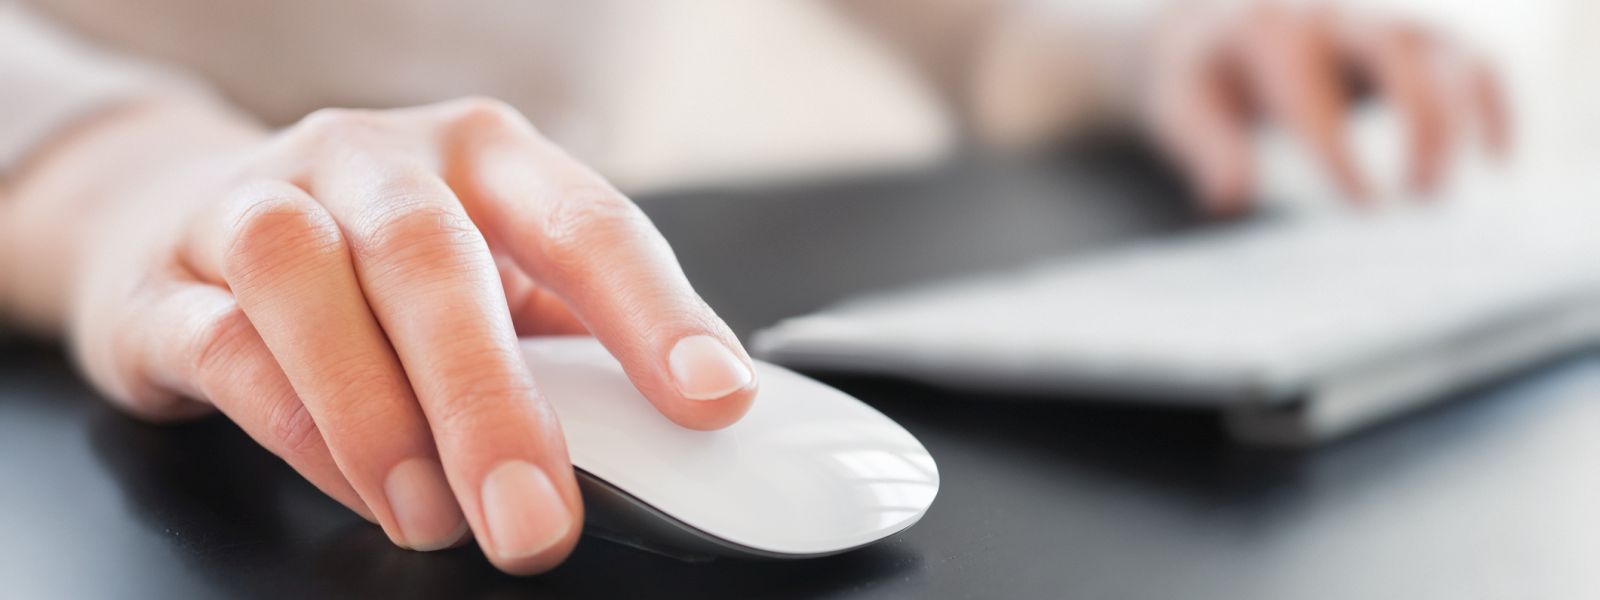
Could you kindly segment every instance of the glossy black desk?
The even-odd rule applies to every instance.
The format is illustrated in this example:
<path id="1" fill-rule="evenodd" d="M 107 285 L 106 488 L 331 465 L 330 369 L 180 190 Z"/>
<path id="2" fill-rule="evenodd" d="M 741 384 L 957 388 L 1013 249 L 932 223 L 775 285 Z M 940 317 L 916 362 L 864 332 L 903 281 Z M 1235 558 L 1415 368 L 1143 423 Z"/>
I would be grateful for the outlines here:
<path id="1" fill-rule="evenodd" d="M 978 396 L 883 380 L 828 379 L 903 422 L 938 458 L 944 485 L 935 507 L 917 527 L 883 544 L 844 556 L 797 563 L 721 561 L 691 565 L 586 537 L 568 564 L 541 578 L 517 579 L 494 572 L 473 548 L 426 556 L 393 549 L 379 532 L 324 498 L 223 420 L 160 429 L 130 421 L 108 410 L 51 347 L 0 347 L 0 598 L 370 597 L 568 597 L 1337 598 L 1600 597 L 1600 355 L 1573 358 L 1310 454 L 1241 449 L 1222 439 L 1213 415 Z M 787 189 L 683 194 L 642 200 L 708 299 L 743 333 L 857 291 L 1098 247 L 1186 226 L 1190 220 L 1169 181 L 1137 158 L 1100 156 L 1012 166 L 961 161 L 938 172 Z"/>

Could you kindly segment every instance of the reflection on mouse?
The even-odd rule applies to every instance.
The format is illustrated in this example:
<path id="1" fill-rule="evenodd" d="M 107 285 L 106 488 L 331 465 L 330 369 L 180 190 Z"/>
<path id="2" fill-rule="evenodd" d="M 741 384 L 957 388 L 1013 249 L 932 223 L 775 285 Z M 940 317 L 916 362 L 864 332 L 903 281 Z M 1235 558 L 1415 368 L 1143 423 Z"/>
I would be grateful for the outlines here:
<path id="1" fill-rule="evenodd" d="M 912 435 L 882 414 L 842 392 L 785 369 L 759 361 L 755 363 L 761 389 L 749 413 L 738 423 L 719 431 L 694 431 L 672 424 L 635 390 L 616 360 L 590 337 L 523 339 L 523 353 L 544 394 L 559 415 L 586 503 L 587 531 L 626 543 L 683 557 L 804 558 L 831 555 L 870 544 L 910 527 L 922 517 L 938 492 L 939 478 L 933 458 Z"/>

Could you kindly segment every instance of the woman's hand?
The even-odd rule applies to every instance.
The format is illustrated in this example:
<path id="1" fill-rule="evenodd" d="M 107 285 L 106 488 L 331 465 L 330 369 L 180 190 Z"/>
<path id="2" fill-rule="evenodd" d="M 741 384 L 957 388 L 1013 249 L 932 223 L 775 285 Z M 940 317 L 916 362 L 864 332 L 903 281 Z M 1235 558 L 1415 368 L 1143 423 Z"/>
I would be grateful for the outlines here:
<path id="1" fill-rule="evenodd" d="M 320 111 L 276 136 L 189 109 L 141 109 L 116 117 L 52 152 L 17 196 L 36 248 L 58 247 L 64 262 L 34 281 L 58 279 L 71 311 L 59 315 L 90 378 L 124 409 L 152 420 L 167 420 L 219 410 L 323 491 L 383 528 L 395 544 L 424 551 L 452 546 L 471 531 L 494 564 L 512 573 L 550 569 L 571 551 L 582 523 L 582 505 L 559 426 L 520 357 L 516 335 L 592 333 L 620 359 L 633 383 L 669 420 L 698 430 L 725 427 L 745 414 L 756 389 L 748 356 L 730 330 L 691 288 L 667 243 L 640 210 L 607 183 L 545 140 L 513 110 L 493 101 L 464 100 L 398 111 Z M 35 288 L 36 314 L 50 315 L 48 295 Z"/>
<path id="2" fill-rule="evenodd" d="M 1493 71 L 1459 44 L 1415 24 L 1336 10 L 1332 7 L 1304 8 L 1273 1 L 1249 4 L 1196 2 L 1182 5 L 1157 28 L 1144 91 L 1143 118 L 1159 143 L 1190 177 L 1212 211 L 1230 214 L 1244 209 L 1256 183 L 1249 135 L 1255 121 L 1277 119 L 1304 141 L 1348 196 L 1360 202 L 1371 194 L 1367 175 L 1358 170 L 1344 138 L 1343 121 L 1351 102 L 1368 86 L 1397 109 L 1405 124 L 1409 147 L 1408 183 L 1417 191 L 1428 191 L 1439 183 L 1451 153 L 1476 127 L 1491 150 L 1502 154 L 1509 145 L 1507 111 Z"/>

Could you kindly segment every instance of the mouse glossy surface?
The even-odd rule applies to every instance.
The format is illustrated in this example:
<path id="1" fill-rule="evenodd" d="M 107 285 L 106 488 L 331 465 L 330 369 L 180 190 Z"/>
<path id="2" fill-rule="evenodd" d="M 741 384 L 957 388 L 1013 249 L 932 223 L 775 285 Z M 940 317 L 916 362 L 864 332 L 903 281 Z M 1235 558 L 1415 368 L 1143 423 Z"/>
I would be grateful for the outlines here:
<path id="1" fill-rule="evenodd" d="M 780 555 L 830 554 L 870 543 L 913 525 L 932 503 L 940 484 L 935 463 L 925 448 L 903 428 L 865 404 L 837 390 L 793 372 L 757 360 L 756 368 L 760 391 L 748 415 L 730 427 L 711 432 L 688 430 L 666 420 L 631 384 L 614 358 L 590 337 L 524 339 L 522 349 L 545 396 L 558 412 L 574 465 L 689 526 L 733 544 Z"/>

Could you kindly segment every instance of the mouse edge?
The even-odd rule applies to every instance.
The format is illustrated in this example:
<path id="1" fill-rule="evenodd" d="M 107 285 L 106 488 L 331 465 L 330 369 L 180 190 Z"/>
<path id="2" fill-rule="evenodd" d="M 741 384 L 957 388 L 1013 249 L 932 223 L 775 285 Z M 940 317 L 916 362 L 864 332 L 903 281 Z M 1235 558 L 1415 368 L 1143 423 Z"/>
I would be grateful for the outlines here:
<path id="1" fill-rule="evenodd" d="M 700 562 L 720 558 L 782 561 L 821 558 L 843 554 L 875 544 L 909 529 L 921 520 L 931 506 L 883 531 L 881 535 L 854 545 L 819 552 L 791 553 L 762 549 L 724 539 L 688 524 L 624 490 L 580 468 L 575 468 L 586 507 L 585 534 L 652 553 L 688 562 Z"/>

